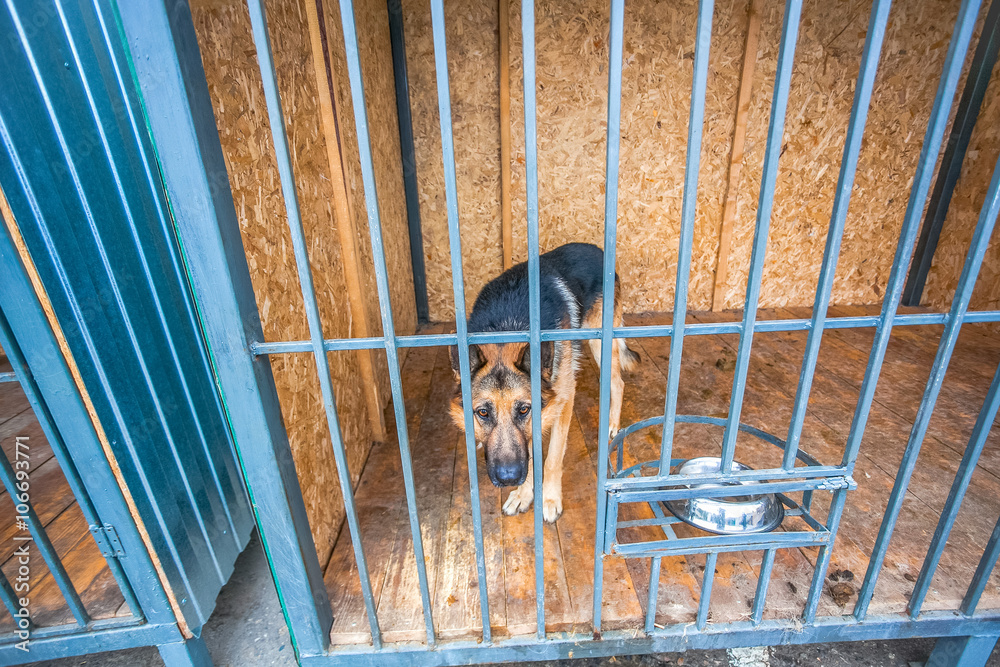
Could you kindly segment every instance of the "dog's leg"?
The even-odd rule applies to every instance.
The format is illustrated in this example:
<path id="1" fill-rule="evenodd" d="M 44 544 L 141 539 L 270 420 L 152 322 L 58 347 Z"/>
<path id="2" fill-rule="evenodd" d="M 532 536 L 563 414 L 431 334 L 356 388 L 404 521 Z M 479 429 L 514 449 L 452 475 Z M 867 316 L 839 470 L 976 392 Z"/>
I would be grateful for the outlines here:
<path id="1" fill-rule="evenodd" d="M 621 346 L 618 338 L 612 343 L 611 368 L 611 392 L 609 430 L 609 437 L 614 439 L 620 428 L 621 407 L 623 398 L 624 382 L 621 376 Z M 588 343 L 592 354 L 599 370 L 601 362 L 601 340 L 592 338 Z M 623 318 L 620 305 L 616 303 L 613 322 L 614 326 L 622 326 Z"/>
<path id="2" fill-rule="evenodd" d="M 572 421 L 575 389 L 575 383 L 571 389 L 567 400 L 562 407 L 551 432 L 547 453 L 544 464 L 543 489 L 543 516 L 546 522 L 554 523 L 562 513 L 562 485 L 563 463 L 570 425 Z"/>
<path id="3" fill-rule="evenodd" d="M 529 458 L 528 465 L 527 476 L 523 484 L 512 491 L 509 495 L 503 506 L 503 512 L 507 515 L 514 515 L 526 511 L 531 507 L 533 500 L 533 469 L 532 462 Z"/>
<path id="4" fill-rule="evenodd" d="M 624 382 L 621 376 L 619 346 L 615 345 L 612 348 L 610 402 L 609 436 L 612 440 L 618 433 L 620 428 L 620 420 L 624 386 Z"/>

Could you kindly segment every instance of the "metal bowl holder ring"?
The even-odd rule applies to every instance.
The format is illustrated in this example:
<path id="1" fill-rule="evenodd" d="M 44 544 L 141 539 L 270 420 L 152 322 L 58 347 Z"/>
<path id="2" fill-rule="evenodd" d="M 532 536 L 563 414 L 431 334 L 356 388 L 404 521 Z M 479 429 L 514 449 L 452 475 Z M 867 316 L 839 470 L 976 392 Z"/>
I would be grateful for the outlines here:
<path id="1" fill-rule="evenodd" d="M 609 447 L 610 467 L 607 488 L 608 509 L 605 522 L 604 554 L 626 557 L 644 557 L 821 545 L 830 543 L 831 532 L 810 514 L 813 491 L 856 488 L 853 480 L 842 468 L 824 466 L 800 448 L 795 457 L 803 464 L 790 470 L 753 470 L 748 466 L 734 462 L 729 473 L 720 473 L 720 458 L 670 459 L 670 467 L 676 473 L 660 476 L 658 460 L 644 461 L 624 468 L 625 438 L 642 430 L 663 424 L 663 415 L 637 422 L 620 430 Z M 618 542 L 618 528 L 660 527 L 664 538 L 637 542 Z M 647 503 L 654 518 L 619 520 L 619 506 L 624 503 Z M 738 430 L 784 450 L 785 443 L 781 438 L 740 422 Z M 725 427 L 726 419 L 704 416 L 678 415 L 675 422 Z M 713 534 L 706 536 L 678 537 L 672 527 L 681 521 Z M 805 524 L 797 523 L 795 528 L 772 533 L 786 517 L 800 517 Z M 797 502 L 786 494 L 802 491 L 802 502 Z M 748 493 L 737 493 L 734 487 L 747 486 Z"/>

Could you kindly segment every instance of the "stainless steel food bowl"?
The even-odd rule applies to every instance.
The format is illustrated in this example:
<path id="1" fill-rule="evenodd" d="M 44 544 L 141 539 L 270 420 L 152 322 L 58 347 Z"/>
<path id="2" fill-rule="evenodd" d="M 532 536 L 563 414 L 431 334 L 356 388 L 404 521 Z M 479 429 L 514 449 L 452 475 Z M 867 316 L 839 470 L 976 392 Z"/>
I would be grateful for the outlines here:
<path id="1" fill-rule="evenodd" d="M 700 529 L 717 534 L 746 534 L 768 532 L 779 526 L 784 517 L 784 508 L 775 494 L 739 495 L 732 496 L 696 498 L 668 501 L 664 503 L 678 519 Z M 717 457 L 700 457 L 686 461 L 678 467 L 677 475 L 691 475 L 719 473 L 721 466 L 721 459 Z M 756 481 L 749 480 L 744 482 L 721 483 L 703 483 L 691 484 L 687 488 L 717 488 L 726 486 L 739 487 L 756 485 Z M 734 461 L 731 470 L 736 471 L 752 469 L 750 467 Z"/>

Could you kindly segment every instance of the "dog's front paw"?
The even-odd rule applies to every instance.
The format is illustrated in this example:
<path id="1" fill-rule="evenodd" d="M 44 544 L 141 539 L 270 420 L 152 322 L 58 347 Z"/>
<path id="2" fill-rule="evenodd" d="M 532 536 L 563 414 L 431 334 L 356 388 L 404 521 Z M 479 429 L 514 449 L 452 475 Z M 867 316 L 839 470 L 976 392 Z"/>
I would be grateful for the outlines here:
<path id="1" fill-rule="evenodd" d="M 543 517 L 546 522 L 553 523 L 560 517 L 563 510 L 561 497 L 557 497 L 553 498 L 543 498 Z"/>
<path id="2" fill-rule="evenodd" d="M 533 499 L 533 489 L 528 484 L 524 484 L 511 492 L 503 506 L 503 512 L 508 516 L 527 511 L 531 506 Z"/>

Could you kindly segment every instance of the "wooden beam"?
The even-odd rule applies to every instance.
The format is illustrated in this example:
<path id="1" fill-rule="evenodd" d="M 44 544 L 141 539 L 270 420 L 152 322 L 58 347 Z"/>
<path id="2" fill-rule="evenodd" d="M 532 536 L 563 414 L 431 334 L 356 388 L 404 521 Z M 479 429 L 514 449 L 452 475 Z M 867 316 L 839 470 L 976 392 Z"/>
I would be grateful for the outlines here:
<path id="1" fill-rule="evenodd" d="M 499 84 L 500 106 L 500 146 L 501 180 L 502 238 L 503 268 L 508 270 L 512 265 L 512 226 L 511 193 L 512 182 L 511 167 L 510 83 L 509 52 L 509 0 L 498 0 L 499 18 Z"/>
<path id="2" fill-rule="evenodd" d="M 371 336 L 366 304 L 362 291 L 361 273 L 358 261 L 353 210 L 347 182 L 334 95 L 333 72 L 327 47 L 325 16 L 322 0 L 306 0 L 305 5 L 323 130 L 328 157 L 333 194 L 333 206 L 340 243 L 344 275 L 349 300 L 352 336 L 367 337 Z M 375 375 L 374 350 L 357 350 L 361 383 L 365 395 L 373 436 L 377 440 L 385 440 L 386 434 L 383 407 Z"/>
<path id="3" fill-rule="evenodd" d="M 748 22 L 740 85 L 738 93 L 736 122 L 733 137 L 727 186 L 720 236 L 719 252 L 715 278 L 712 311 L 719 311 L 723 309 L 725 292 L 727 285 L 729 260 L 741 169 L 743 160 L 751 90 L 757 54 L 757 48 L 760 23 L 760 8 L 761 0 L 751 0 L 748 10 Z"/>

